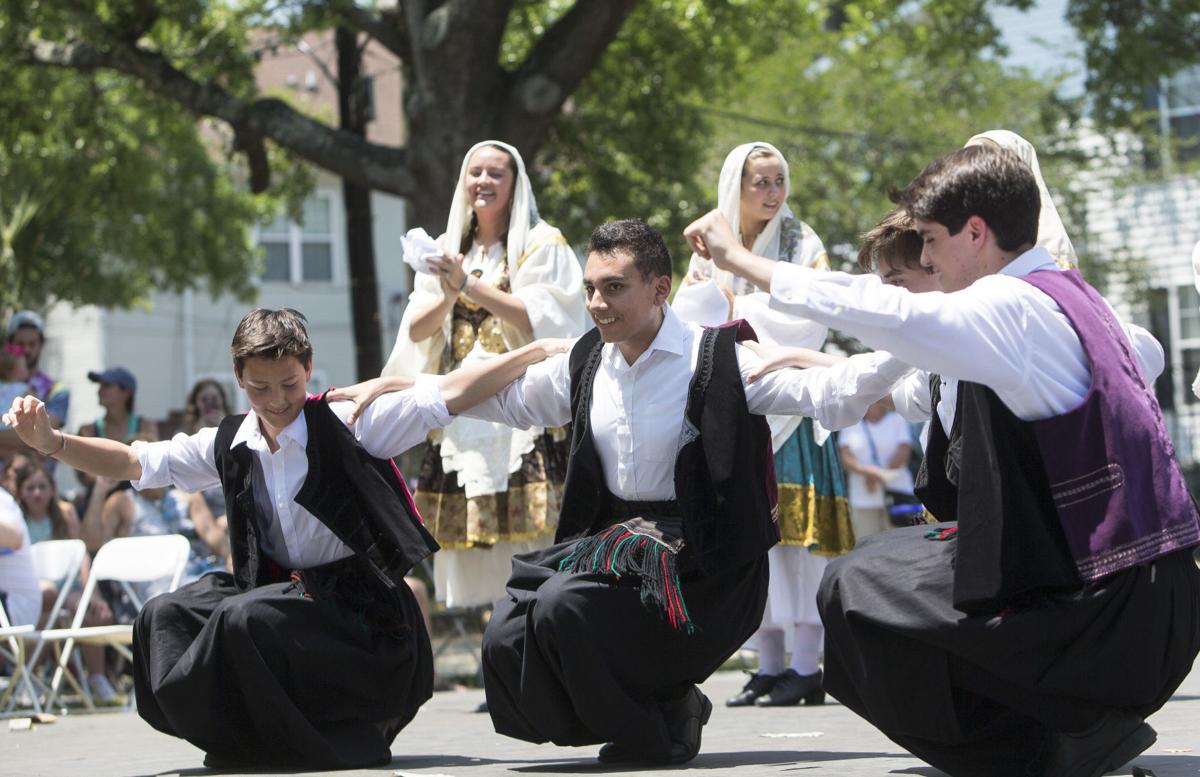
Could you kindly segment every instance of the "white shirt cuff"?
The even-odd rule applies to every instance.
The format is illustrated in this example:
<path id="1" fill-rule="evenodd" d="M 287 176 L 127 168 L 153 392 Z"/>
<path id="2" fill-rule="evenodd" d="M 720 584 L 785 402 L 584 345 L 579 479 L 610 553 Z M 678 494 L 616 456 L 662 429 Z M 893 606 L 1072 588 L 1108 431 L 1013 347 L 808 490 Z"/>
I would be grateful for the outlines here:
<path id="1" fill-rule="evenodd" d="M 169 463 L 170 441 L 148 442 L 139 440 L 132 443 L 132 447 L 138 458 L 142 472 L 141 478 L 131 481 L 131 485 L 138 491 L 149 488 L 162 488 L 172 485 Z"/>

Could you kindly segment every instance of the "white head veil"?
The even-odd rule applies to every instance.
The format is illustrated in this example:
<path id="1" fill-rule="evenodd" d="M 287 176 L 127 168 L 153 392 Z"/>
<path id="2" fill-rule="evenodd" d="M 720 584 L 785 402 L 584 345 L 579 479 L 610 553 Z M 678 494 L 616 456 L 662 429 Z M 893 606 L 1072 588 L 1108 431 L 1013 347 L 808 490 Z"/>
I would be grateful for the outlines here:
<path id="1" fill-rule="evenodd" d="M 441 248 L 450 256 L 457 255 L 471 222 L 472 204 L 466 189 L 465 179 L 471 156 L 482 147 L 491 146 L 504 150 L 514 160 L 517 172 L 514 182 L 506 245 L 508 261 L 515 264 L 524 253 L 529 232 L 539 219 L 534 196 L 521 154 L 513 146 L 497 140 L 486 140 L 473 145 L 464 156 L 450 209 L 445 232 L 440 241 Z"/>
<path id="2" fill-rule="evenodd" d="M 746 161 L 750 154 L 757 149 L 769 151 L 778 158 L 783 168 L 785 190 L 781 206 L 757 237 L 751 250 L 757 255 L 775 259 L 784 259 L 780 255 L 781 227 L 785 218 L 794 218 L 787 204 L 787 198 L 790 194 L 790 175 L 787 161 L 779 150 L 767 142 L 757 141 L 736 146 L 725 158 L 719 177 L 717 207 L 737 234 L 741 236 L 740 205 L 742 178 Z M 720 285 L 731 290 L 738 288 L 737 277 L 727 271 L 718 269 L 713 266 L 711 270 L 711 278 Z M 694 254 L 692 258 L 692 265 L 710 266 L 710 262 Z"/>
<path id="3" fill-rule="evenodd" d="M 1078 266 L 1078 260 L 1073 246 L 1044 181 L 1033 145 L 1016 133 L 1006 130 L 990 130 L 976 135 L 969 139 L 965 145 L 977 145 L 984 141 L 990 142 L 1000 147 L 1014 152 L 1032 171 L 1038 186 L 1041 201 L 1037 245 L 1046 249 L 1063 269 L 1072 268 Z"/>

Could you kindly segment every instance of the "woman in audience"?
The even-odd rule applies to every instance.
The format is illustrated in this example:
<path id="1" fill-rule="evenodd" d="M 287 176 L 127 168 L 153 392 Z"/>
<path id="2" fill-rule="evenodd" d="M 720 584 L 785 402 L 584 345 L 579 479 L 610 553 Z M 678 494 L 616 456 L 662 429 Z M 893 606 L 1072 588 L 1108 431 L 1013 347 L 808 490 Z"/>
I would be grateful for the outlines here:
<path id="1" fill-rule="evenodd" d="M 44 465 L 31 461 L 16 471 L 14 483 L 16 496 L 26 524 L 31 544 L 52 540 L 75 539 L 80 538 L 80 523 L 74 507 L 71 503 L 58 499 L 51 474 Z M 120 699 L 106 674 L 104 647 L 97 645 L 81 646 L 89 688 L 95 702 L 103 705 L 119 703 Z M 84 626 L 110 625 L 113 621 L 112 612 L 102 597 L 93 597 L 84 620 Z M 39 579 L 43 615 L 49 616 L 60 592 L 58 580 Z M 69 618 L 79 604 L 81 590 L 74 590 L 65 598 L 63 611 Z M 85 555 L 79 574 L 80 587 L 86 581 L 89 570 L 89 558 Z M 59 625 L 46 622 L 39 625 L 45 628 L 53 628 Z"/>

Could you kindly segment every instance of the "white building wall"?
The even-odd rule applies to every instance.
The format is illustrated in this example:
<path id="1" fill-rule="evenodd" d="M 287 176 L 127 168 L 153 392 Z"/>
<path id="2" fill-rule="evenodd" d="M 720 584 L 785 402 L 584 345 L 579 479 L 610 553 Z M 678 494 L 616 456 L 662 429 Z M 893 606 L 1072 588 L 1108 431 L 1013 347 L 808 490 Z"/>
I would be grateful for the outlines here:
<path id="1" fill-rule="evenodd" d="M 147 417 L 162 418 L 183 407 L 189 387 L 200 377 L 217 376 L 234 385 L 228 345 L 238 321 L 251 307 L 293 307 L 307 315 L 314 352 L 314 382 L 319 388 L 352 383 L 356 379 L 341 188 L 337 179 L 321 176 L 316 194 L 329 196 L 334 237 L 332 282 L 262 282 L 257 301 L 243 304 L 226 294 L 214 300 L 204 290 L 193 291 L 190 307 L 183 294 L 155 294 L 142 306 L 133 310 L 57 307 L 48 316 L 46 365 L 51 375 L 65 381 L 73 392 L 67 428 L 74 429 L 99 415 L 95 384 L 88 382 L 86 372 L 120 365 L 132 370 L 139 382 L 136 410 Z M 403 200 L 376 192 L 372 197 L 381 329 L 386 356 L 393 342 L 407 291 L 407 278 L 399 247 L 407 223 Z M 238 409 L 246 408 L 239 392 L 234 392 Z"/>

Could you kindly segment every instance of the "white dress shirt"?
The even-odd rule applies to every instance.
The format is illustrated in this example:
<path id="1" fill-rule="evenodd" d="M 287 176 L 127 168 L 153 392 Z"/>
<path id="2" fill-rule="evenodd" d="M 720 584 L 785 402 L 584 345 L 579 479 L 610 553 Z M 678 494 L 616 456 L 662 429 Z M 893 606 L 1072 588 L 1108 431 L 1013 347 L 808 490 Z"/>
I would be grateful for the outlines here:
<path id="1" fill-rule="evenodd" d="M 594 383 L 590 416 L 593 436 L 608 488 L 616 496 L 625 500 L 656 501 L 675 499 L 674 468 L 679 449 L 697 433 L 685 428 L 685 412 L 689 385 L 697 365 L 702 327 L 684 323 L 666 306 L 664 320 L 652 344 L 630 365 L 615 344 L 605 343 Z M 834 367 L 808 370 L 791 369 L 772 372 L 745 387 L 748 409 L 755 414 L 788 414 L 813 416 L 829 429 L 843 428 L 861 419 L 870 403 L 880 398 L 911 368 L 883 352 L 858 356 Z M 525 376 L 494 397 L 465 414 L 518 426 L 560 426 L 571 420 L 569 354 L 561 354 L 529 368 Z M 761 362 L 752 351 L 738 344 L 737 357 L 743 378 Z"/>
<path id="2" fill-rule="evenodd" d="M 254 411 L 248 411 L 230 446 L 245 443 L 256 455 L 261 465 L 272 510 L 271 523 L 263 539 L 263 551 L 283 568 L 305 569 L 347 557 L 353 552 L 322 522 L 294 501 L 307 475 L 307 427 L 304 412 L 277 435 L 278 450 L 271 452 Z M 449 423 L 450 417 L 437 386 L 437 376 L 427 376 L 409 390 L 384 394 L 367 407 L 350 427 L 357 441 L 375 458 L 391 458 L 424 441 L 429 431 Z M 191 493 L 221 484 L 214 457 L 217 427 L 208 427 L 190 436 L 180 433 L 169 441 L 132 443 L 142 468 L 142 477 L 131 484 L 138 489 L 164 487 L 173 484 Z M 354 404 L 345 401 L 330 403 L 330 407 L 344 424 Z"/>
<path id="3" fill-rule="evenodd" d="M 1079 405 L 1088 389 L 1092 378 L 1079 338 L 1063 312 L 1050 297 L 1019 277 L 1038 270 L 1058 270 L 1047 250 L 1036 247 L 1018 256 L 997 274 L 985 276 L 959 292 L 916 294 L 882 283 L 877 276 L 813 271 L 791 265 L 778 265 L 771 286 L 772 305 L 849 333 L 871 347 L 885 349 L 919 369 L 892 393 L 898 411 L 911 421 L 930 418 L 929 372 L 942 376 L 941 400 L 937 412 L 947 434 L 953 425 L 959 379 L 989 386 L 1016 416 L 1027 421 L 1057 416 Z M 1124 325 L 1146 380 L 1151 383 L 1164 368 L 1163 347 L 1140 326 Z"/>

